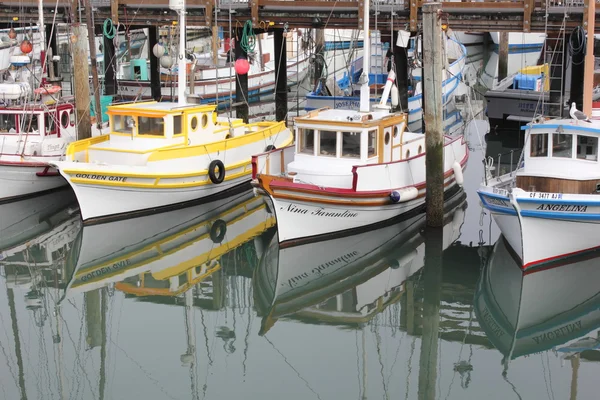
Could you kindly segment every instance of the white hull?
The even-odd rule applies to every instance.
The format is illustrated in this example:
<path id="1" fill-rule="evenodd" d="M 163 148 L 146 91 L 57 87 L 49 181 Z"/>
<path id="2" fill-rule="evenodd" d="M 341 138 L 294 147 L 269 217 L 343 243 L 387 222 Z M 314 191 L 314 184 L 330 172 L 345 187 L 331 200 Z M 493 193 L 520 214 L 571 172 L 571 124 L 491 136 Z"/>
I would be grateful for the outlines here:
<path id="1" fill-rule="evenodd" d="M 66 181 L 59 175 L 51 176 L 37 176 L 36 173 L 41 173 L 45 170 L 45 166 L 39 166 L 33 167 L 29 166 L 9 165 L 0 165 L 0 201 L 42 192 L 60 187 L 66 185 Z M 54 169 L 50 169 L 49 172 L 58 172 Z"/>
<path id="2" fill-rule="evenodd" d="M 503 235 L 522 262 L 521 268 L 526 269 L 580 253 L 598 248 L 600 244 L 600 201 L 588 199 L 596 195 L 562 195 L 562 199 L 556 200 L 532 198 L 535 193 L 526 192 L 519 189 L 513 189 L 513 194 L 507 195 L 494 194 L 491 188 L 483 187 L 479 193 L 485 207 L 490 210 Z"/>
<path id="3" fill-rule="evenodd" d="M 471 32 L 453 32 L 455 39 L 464 45 L 478 44 L 482 44 L 485 39 L 485 33 Z"/>
<path id="4" fill-rule="evenodd" d="M 545 40 L 545 33 L 530 33 L 514 32 L 510 32 L 508 40 L 509 44 L 509 50 L 516 50 L 528 48 L 534 48 L 538 47 L 541 48 Z M 500 40 L 499 37 L 499 32 L 490 32 L 490 35 L 494 44 L 499 45 Z"/>
<path id="5" fill-rule="evenodd" d="M 77 197 L 80 207 L 83 222 L 104 217 L 114 216 L 136 212 L 142 212 L 196 200 L 221 193 L 249 181 L 249 177 L 242 177 L 225 181 L 218 185 L 214 184 L 187 188 L 162 189 L 153 189 L 126 187 L 111 187 L 72 183 L 70 175 L 66 174 L 61 169 L 61 174 L 69 181 Z"/>
<path id="6" fill-rule="evenodd" d="M 277 198 L 272 198 L 277 221 L 279 239 L 280 243 L 292 240 L 336 233 L 369 226 L 398 217 L 411 211 L 416 211 L 419 207 L 424 205 L 424 198 L 406 202 L 381 206 L 367 207 L 363 206 L 349 207 L 342 205 L 317 204 Z"/>

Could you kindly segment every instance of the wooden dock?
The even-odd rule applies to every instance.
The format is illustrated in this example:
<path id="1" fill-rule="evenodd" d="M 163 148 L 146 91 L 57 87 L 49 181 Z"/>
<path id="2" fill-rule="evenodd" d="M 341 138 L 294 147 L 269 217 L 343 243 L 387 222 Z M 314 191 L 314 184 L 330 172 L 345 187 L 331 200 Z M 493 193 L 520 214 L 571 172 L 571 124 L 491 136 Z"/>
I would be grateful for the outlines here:
<path id="1" fill-rule="evenodd" d="M 188 16 L 188 26 L 218 26 L 229 27 L 230 19 L 232 28 L 240 27 L 248 20 L 252 20 L 255 30 L 286 27 L 354 29 L 362 25 L 363 1 L 327 0 L 191 0 L 187 2 Z M 565 12 L 569 14 L 564 30 L 569 31 L 587 19 L 588 1 L 594 1 L 598 4 L 600 0 L 532 0 L 502 1 L 462 1 L 442 2 L 443 22 L 456 31 L 488 32 L 493 31 L 536 32 L 560 32 Z M 168 8 L 169 0 L 91 0 L 96 23 L 100 24 L 107 18 L 111 18 L 111 5 L 118 8 L 118 21 L 130 27 L 164 26 L 176 22 L 176 14 Z M 392 13 L 394 29 L 408 29 L 414 32 L 420 29 L 422 22 L 421 6 L 425 1 L 389 0 L 378 0 L 371 3 L 371 27 L 379 26 L 389 30 L 392 25 Z M 37 4 L 35 0 L 3 0 L 0 15 L 0 24 L 5 27 L 15 23 L 14 15 L 30 15 L 30 19 L 21 17 L 16 23 L 25 24 L 34 23 L 37 19 Z M 69 22 L 70 1 L 59 0 L 56 22 Z M 46 2 L 46 24 L 53 22 L 56 2 Z M 596 26 L 596 33 L 600 33 L 600 29 Z M 596 6 L 596 16 L 600 12 Z"/>

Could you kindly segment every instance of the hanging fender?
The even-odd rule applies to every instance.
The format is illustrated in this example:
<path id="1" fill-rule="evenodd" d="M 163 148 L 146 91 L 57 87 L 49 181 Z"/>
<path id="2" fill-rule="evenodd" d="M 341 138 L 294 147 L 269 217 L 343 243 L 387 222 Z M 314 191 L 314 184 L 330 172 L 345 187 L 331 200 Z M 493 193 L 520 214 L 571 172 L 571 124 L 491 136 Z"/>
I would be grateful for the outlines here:
<path id="1" fill-rule="evenodd" d="M 460 186 L 462 187 L 464 182 L 463 170 L 459 162 L 455 160 L 452 166 L 456 183 Z"/>
<path id="2" fill-rule="evenodd" d="M 268 145 L 265 149 L 264 152 L 268 152 L 274 150 L 276 150 L 276 147 L 273 145 L 272 144 Z"/>
<path id="3" fill-rule="evenodd" d="M 210 232 L 210 237 L 213 242 L 213 243 L 218 244 L 222 242 L 225 236 L 227 231 L 227 227 L 226 222 L 220 219 L 218 219 L 211 225 Z"/>
<path id="4" fill-rule="evenodd" d="M 225 177 L 225 168 L 223 162 L 219 160 L 213 160 L 209 165 L 208 170 L 208 174 L 210 179 L 214 184 L 218 184 L 222 183 Z"/>

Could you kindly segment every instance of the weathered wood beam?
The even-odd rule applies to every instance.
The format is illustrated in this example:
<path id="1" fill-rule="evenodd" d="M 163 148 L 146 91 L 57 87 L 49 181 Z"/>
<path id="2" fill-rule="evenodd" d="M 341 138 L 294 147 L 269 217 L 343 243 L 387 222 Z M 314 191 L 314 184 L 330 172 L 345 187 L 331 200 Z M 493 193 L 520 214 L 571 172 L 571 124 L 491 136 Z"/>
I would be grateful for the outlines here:
<path id="1" fill-rule="evenodd" d="M 533 0 L 525 0 L 524 8 L 523 21 L 523 32 L 530 32 L 531 30 L 531 16 L 535 5 L 535 1 Z"/>

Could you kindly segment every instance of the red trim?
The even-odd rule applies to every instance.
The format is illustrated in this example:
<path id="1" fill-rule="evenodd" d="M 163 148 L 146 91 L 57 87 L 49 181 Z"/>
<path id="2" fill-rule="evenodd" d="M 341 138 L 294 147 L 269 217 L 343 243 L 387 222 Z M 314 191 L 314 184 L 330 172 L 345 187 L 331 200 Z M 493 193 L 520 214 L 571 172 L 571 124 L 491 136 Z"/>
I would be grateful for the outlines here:
<path id="1" fill-rule="evenodd" d="M 253 155 L 251 160 L 252 170 L 252 179 L 256 179 L 257 171 L 257 158 L 259 158 L 255 155 Z"/>
<path id="2" fill-rule="evenodd" d="M 567 258 L 575 256 L 582 253 L 595 251 L 600 249 L 600 246 L 596 246 L 590 248 L 560 255 L 551 257 L 528 263 L 522 266 L 522 269 L 526 275 L 532 273 L 540 271 L 547 270 L 561 266 L 569 263 L 570 262 L 560 263 L 557 265 L 550 265 L 545 267 L 537 268 L 533 269 L 534 266 L 538 265 L 552 262 L 558 260 L 562 258 Z"/>
<path id="3" fill-rule="evenodd" d="M 0 166 L 13 166 L 34 167 L 45 167 L 48 165 L 44 163 L 29 162 L 19 161 L 12 162 L 14 161 L 0 161 Z"/>
<path id="4" fill-rule="evenodd" d="M 49 172 L 50 166 L 46 166 L 43 171 L 39 172 L 36 173 L 36 176 L 41 177 L 48 177 L 59 176 L 59 171 Z"/>

